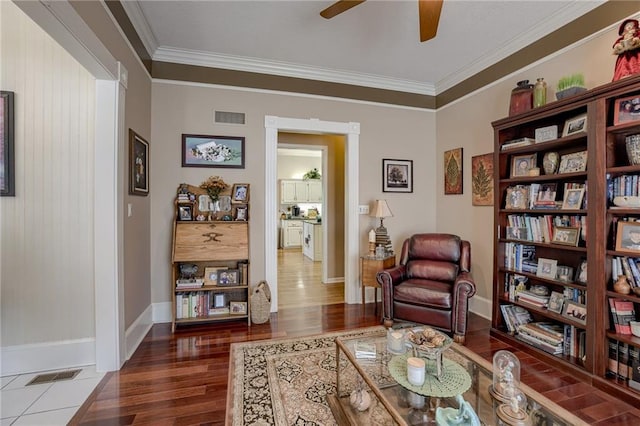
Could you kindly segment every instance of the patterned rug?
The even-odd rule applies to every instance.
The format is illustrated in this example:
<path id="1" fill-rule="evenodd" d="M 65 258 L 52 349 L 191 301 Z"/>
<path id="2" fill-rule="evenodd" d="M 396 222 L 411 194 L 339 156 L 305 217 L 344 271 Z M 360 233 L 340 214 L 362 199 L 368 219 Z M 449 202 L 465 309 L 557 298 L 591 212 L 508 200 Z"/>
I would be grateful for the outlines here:
<path id="1" fill-rule="evenodd" d="M 289 425 L 335 425 L 336 423 L 326 400 L 327 395 L 335 393 L 336 373 L 335 338 L 339 336 L 359 337 L 374 334 L 384 329 L 381 325 L 344 332 L 336 332 L 314 336 L 232 344 L 230 355 L 229 382 L 227 398 L 227 424 L 236 426 Z"/>

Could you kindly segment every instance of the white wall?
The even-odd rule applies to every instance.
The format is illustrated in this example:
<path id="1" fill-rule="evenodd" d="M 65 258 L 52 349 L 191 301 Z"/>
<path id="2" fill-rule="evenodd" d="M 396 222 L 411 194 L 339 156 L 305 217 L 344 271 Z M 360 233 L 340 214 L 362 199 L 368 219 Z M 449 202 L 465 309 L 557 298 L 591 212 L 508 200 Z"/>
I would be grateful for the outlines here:
<path id="1" fill-rule="evenodd" d="M 94 339 L 93 182 L 95 80 L 88 72 L 12 3 L 2 1 L 0 5 L 1 19 L 0 31 L 2 59 L 0 63 L 0 88 L 15 92 L 15 144 L 16 196 L 0 198 L 1 248 L 1 341 L 3 356 L 19 345 L 69 343 Z"/>
<path id="2" fill-rule="evenodd" d="M 316 157 L 308 157 L 296 155 L 279 154 L 278 155 L 278 160 L 277 179 L 302 179 L 303 175 L 311 169 L 316 168 L 322 173 L 322 159 L 320 156 Z"/>
<path id="3" fill-rule="evenodd" d="M 403 239 L 417 231 L 435 230 L 435 193 L 433 185 L 435 178 L 435 113 L 429 111 L 407 108 L 383 106 L 311 97 L 188 84 L 184 85 L 157 81 L 153 83 L 152 104 L 152 139 L 155 147 L 151 151 L 151 160 L 155 170 L 163 170 L 151 176 L 152 205 L 151 212 L 151 248 L 152 299 L 154 303 L 168 302 L 170 298 L 170 251 L 174 196 L 180 182 L 198 184 L 211 175 L 221 175 L 228 182 L 247 182 L 251 184 L 250 271 L 251 281 L 256 282 L 264 277 L 264 160 L 265 146 L 264 115 L 297 118 L 316 118 L 329 121 L 360 123 L 360 204 L 368 204 L 376 198 L 386 198 L 395 216 L 384 221 L 398 251 Z M 246 169 L 222 169 L 184 168 L 180 166 L 180 141 L 182 133 L 240 136 L 246 136 Z M 414 194 L 382 193 L 382 158 L 414 159 Z M 213 110 L 237 111 L 246 113 L 247 122 L 246 126 L 213 124 Z M 367 232 L 376 224 L 372 217 L 360 216 L 361 253 L 367 252 Z"/>

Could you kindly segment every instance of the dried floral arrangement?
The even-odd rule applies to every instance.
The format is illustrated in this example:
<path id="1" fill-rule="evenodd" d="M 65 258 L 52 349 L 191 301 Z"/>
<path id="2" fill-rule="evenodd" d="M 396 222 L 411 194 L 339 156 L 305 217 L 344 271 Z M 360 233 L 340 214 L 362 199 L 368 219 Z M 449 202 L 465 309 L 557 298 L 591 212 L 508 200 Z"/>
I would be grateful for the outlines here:
<path id="1" fill-rule="evenodd" d="M 211 176 L 205 181 L 200 185 L 200 188 L 205 189 L 207 193 L 213 202 L 215 202 L 219 200 L 220 193 L 228 188 L 229 186 L 221 177 L 217 176 Z"/>

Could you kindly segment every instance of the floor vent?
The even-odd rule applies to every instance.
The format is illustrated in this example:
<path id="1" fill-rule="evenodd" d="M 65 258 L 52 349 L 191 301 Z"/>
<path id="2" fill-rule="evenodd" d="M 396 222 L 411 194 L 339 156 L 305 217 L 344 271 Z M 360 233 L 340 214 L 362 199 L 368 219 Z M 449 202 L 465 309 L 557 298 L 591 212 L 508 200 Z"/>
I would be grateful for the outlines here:
<path id="1" fill-rule="evenodd" d="M 215 123 L 238 124 L 245 124 L 245 114 L 243 113 L 232 112 L 220 111 L 215 111 Z"/>
<path id="2" fill-rule="evenodd" d="M 51 373 L 43 374 L 38 375 L 31 380 L 26 386 L 32 385 L 49 383 L 66 380 L 70 380 L 76 377 L 80 373 L 81 369 L 71 370 L 60 372 Z"/>

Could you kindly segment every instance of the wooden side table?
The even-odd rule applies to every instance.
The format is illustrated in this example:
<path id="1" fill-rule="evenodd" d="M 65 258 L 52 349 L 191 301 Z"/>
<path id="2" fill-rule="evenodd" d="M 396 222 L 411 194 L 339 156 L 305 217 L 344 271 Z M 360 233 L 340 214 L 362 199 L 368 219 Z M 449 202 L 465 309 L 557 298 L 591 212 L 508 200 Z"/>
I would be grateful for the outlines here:
<path id="1" fill-rule="evenodd" d="M 376 274 L 382 270 L 391 268 L 395 266 L 395 255 L 394 255 L 383 258 L 378 258 L 366 256 L 361 256 L 360 263 L 360 272 L 362 287 L 362 303 L 365 304 L 365 287 L 374 287 L 375 304 L 376 314 L 378 305 L 377 290 L 380 286 L 376 279 Z"/>

